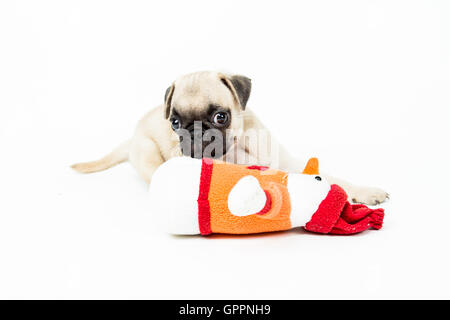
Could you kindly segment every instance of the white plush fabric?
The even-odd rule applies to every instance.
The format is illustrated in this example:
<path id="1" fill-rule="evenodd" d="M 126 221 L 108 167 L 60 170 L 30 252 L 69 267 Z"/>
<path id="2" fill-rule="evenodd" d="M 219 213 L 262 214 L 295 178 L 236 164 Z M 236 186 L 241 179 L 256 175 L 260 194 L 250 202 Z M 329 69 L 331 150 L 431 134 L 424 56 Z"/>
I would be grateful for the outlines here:
<path id="1" fill-rule="evenodd" d="M 310 220 L 312 216 L 317 210 L 320 204 L 325 198 L 330 190 L 330 186 L 326 180 L 321 176 L 321 181 L 316 180 L 315 175 L 297 174 L 289 174 L 288 177 L 288 185 L 287 183 L 291 201 L 291 219 L 292 227 L 296 227 L 303 226 Z"/>
<path id="2" fill-rule="evenodd" d="M 169 160 L 161 165 L 155 172 L 152 178 L 149 193 L 152 199 L 150 199 L 155 216 L 159 216 L 160 220 L 170 234 L 200 234 L 198 222 L 198 206 L 197 201 L 199 193 L 199 187 L 202 162 L 196 159 L 185 157 L 177 157 Z"/>
<path id="3" fill-rule="evenodd" d="M 244 177 L 240 179 L 237 183 L 232 189 L 228 197 L 228 207 L 230 211 L 233 215 L 240 216 L 245 216 L 257 213 L 263 209 L 266 203 L 266 195 L 264 191 L 261 187 L 258 180 L 254 177 L 249 175 Z"/>

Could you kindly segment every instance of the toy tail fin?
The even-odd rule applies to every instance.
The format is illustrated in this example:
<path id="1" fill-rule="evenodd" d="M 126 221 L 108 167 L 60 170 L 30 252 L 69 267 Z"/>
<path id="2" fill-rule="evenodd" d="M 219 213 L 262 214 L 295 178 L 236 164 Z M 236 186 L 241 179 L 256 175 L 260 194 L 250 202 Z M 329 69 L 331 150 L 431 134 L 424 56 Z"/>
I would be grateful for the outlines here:
<path id="1" fill-rule="evenodd" d="M 303 172 L 303 174 L 316 175 L 320 174 L 319 173 L 319 163 L 317 158 L 310 158 Z"/>
<path id="2" fill-rule="evenodd" d="M 128 160 L 129 152 L 129 148 L 131 141 L 129 140 L 124 142 L 117 147 L 111 152 L 102 158 L 98 160 L 89 162 L 77 163 L 70 166 L 76 171 L 82 173 L 91 173 L 100 171 L 105 170 L 122 162 Z"/>

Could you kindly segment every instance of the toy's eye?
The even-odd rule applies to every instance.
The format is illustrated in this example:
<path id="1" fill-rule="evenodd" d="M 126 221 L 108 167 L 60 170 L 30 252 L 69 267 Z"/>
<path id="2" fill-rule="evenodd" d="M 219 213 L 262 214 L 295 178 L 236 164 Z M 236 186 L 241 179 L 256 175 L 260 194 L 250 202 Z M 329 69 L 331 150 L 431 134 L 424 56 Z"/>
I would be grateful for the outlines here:
<path id="1" fill-rule="evenodd" d="M 322 181 L 322 178 L 320 176 L 316 176 L 315 179 L 318 181 Z"/>
<path id="2" fill-rule="evenodd" d="M 171 121 L 171 126 L 174 131 L 178 130 L 179 128 L 180 130 L 181 125 L 180 121 L 178 119 L 174 118 Z"/>
<path id="3" fill-rule="evenodd" d="M 219 126 L 223 126 L 227 124 L 229 120 L 229 115 L 225 112 L 218 112 L 214 114 L 213 119 L 214 124 Z"/>

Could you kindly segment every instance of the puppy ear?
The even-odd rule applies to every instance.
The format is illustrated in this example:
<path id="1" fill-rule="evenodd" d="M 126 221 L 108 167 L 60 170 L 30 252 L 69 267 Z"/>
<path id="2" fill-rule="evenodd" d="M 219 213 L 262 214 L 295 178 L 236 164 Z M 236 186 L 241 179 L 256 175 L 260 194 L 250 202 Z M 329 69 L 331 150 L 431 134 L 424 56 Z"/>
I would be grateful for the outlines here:
<path id="1" fill-rule="evenodd" d="M 246 105 L 250 95 L 251 89 L 251 80 L 247 77 L 240 75 L 234 75 L 229 77 L 225 76 L 221 76 L 221 80 L 229 89 L 232 93 L 235 98 L 240 104 L 242 110 L 245 110 Z"/>
<path id="2" fill-rule="evenodd" d="M 171 86 L 166 89 L 164 100 L 165 104 L 165 118 L 168 119 L 171 109 L 171 103 L 173 94 L 175 87 L 175 86 L 173 83 Z"/>

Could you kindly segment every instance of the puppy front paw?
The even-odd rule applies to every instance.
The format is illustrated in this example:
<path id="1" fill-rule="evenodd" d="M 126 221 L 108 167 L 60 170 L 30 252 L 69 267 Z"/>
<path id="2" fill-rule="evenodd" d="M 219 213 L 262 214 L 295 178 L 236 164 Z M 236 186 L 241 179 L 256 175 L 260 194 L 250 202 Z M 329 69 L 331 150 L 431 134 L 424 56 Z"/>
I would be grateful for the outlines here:
<path id="1" fill-rule="evenodd" d="M 378 188 L 368 187 L 355 187 L 350 194 L 349 192 L 349 197 L 353 203 L 360 203 L 370 205 L 377 205 L 386 201 L 389 197 L 388 193 Z"/>

